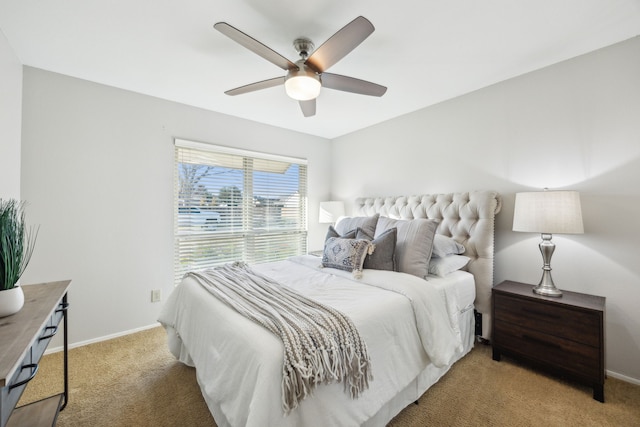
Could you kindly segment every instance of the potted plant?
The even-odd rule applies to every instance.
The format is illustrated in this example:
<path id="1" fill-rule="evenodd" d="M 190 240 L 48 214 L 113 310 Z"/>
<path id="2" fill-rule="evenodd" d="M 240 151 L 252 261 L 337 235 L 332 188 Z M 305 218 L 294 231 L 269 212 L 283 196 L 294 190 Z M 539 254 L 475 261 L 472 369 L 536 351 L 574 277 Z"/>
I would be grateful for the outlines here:
<path id="1" fill-rule="evenodd" d="M 37 230 L 27 228 L 25 218 L 24 203 L 13 199 L 5 200 L 0 198 L 0 317 L 4 317 L 18 312 L 24 304 L 24 295 L 22 289 L 18 284 L 19 279 L 29 263 L 35 245 Z"/>

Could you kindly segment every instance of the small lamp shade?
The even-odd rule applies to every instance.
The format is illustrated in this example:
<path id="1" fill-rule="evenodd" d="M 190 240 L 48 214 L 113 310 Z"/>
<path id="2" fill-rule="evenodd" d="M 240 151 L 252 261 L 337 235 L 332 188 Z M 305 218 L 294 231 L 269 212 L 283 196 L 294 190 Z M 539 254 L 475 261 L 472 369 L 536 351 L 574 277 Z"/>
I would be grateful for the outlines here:
<path id="1" fill-rule="evenodd" d="M 526 232 L 535 232 L 545 234 L 584 234 L 580 198 L 578 191 L 542 191 L 540 192 L 532 192 L 516 193 L 513 224 L 513 231 Z"/>
<path id="2" fill-rule="evenodd" d="M 335 223 L 338 218 L 345 215 L 345 209 L 343 201 L 327 201 L 320 203 L 319 216 L 319 223 Z"/>

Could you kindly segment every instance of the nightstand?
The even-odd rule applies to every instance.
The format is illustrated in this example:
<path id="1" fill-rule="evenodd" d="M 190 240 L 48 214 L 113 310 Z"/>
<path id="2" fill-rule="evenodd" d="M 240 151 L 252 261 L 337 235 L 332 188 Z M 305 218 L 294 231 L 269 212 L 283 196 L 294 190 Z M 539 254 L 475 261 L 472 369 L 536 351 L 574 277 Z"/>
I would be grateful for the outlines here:
<path id="1" fill-rule="evenodd" d="M 532 292 L 533 286 L 511 281 L 504 281 L 492 289 L 492 332 L 493 360 L 500 361 L 502 354 L 531 363 L 552 373 L 570 378 L 593 388 L 593 398 L 604 403 L 604 386 L 605 374 L 604 341 L 605 298 L 586 294 L 564 291 L 562 297 L 545 297 Z"/>

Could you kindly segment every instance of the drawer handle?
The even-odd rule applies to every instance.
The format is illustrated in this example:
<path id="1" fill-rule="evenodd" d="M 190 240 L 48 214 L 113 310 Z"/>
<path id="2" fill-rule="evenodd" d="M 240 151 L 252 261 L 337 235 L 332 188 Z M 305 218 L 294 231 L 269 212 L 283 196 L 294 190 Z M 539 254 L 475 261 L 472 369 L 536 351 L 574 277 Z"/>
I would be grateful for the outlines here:
<path id="1" fill-rule="evenodd" d="M 57 313 L 62 312 L 66 312 L 68 309 L 69 305 L 70 304 L 66 302 L 62 302 L 59 304 L 60 308 L 56 309 L 55 312 Z"/>
<path id="2" fill-rule="evenodd" d="M 523 337 L 525 339 L 531 341 L 550 347 L 558 349 L 563 349 L 560 345 L 553 343 L 537 338 L 524 334 Z"/>
<path id="3" fill-rule="evenodd" d="M 27 383 L 32 380 L 35 376 L 38 370 L 38 365 L 37 363 L 35 364 L 28 364 L 24 365 L 21 367 L 21 371 L 25 369 L 33 369 L 33 370 L 29 377 L 19 382 L 9 386 L 9 392 L 13 389 L 21 386 Z"/>
<path id="4" fill-rule="evenodd" d="M 559 319 L 561 317 L 557 315 L 552 314 L 554 313 L 540 312 L 538 311 L 525 308 L 521 308 L 523 312 L 535 315 L 542 316 L 549 318 Z"/>
<path id="5" fill-rule="evenodd" d="M 51 338 L 57 334 L 58 328 L 57 326 L 47 326 L 46 325 L 45 330 L 54 330 L 49 335 L 45 335 L 40 337 L 39 340 L 40 341 Z"/>

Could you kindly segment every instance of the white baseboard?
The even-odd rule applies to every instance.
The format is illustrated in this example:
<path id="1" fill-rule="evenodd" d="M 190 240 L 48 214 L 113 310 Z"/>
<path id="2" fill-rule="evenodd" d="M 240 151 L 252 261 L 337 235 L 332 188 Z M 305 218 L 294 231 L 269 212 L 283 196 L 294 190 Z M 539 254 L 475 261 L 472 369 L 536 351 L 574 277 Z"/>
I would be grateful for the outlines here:
<path id="1" fill-rule="evenodd" d="M 155 324 L 150 325 L 109 335 L 93 339 L 75 343 L 69 345 L 69 349 L 80 347 L 91 344 L 108 340 L 131 334 L 160 326 L 160 323 L 156 322 Z M 63 345 L 58 347 L 48 348 L 44 354 L 49 354 L 58 352 L 63 350 Z"/>
<path id="2" fill-rule="evenodd" d="M 609 376 L 632 384 L 639 385 L 640 385 L 640 379 L 637 379 L 630 377 L 614 372 L 607 370 L 606 372 L 608 377 Z"/>

